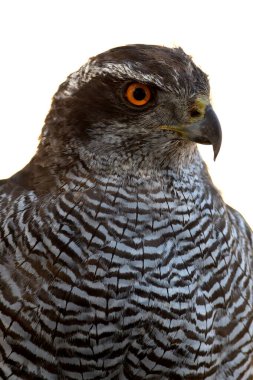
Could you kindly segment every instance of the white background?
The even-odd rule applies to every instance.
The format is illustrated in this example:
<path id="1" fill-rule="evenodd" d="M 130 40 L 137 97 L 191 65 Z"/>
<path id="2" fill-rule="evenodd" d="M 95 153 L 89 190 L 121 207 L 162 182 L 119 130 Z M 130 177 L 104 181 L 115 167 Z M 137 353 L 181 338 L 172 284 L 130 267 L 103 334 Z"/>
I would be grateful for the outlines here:
<path id="1" fill-rule="evenodd" d="M 223 144 L 217 160 L 213 164 L 211 147 L 201 147 L 201 152 L 207 161 L 214 181 L 228 203 L 242 212 L 253 227 L 252 177 L 253 99 L 253 46 L 252 42 L 253 38 L 253 2 L 249 0 L 232 1 L 226 0 L 145 0 L 27 0 L 0 0 L 0 101 L 0 178 L 7 177 L 24 166 L 34 154 L 42 125 L 49 108 L 52 96 L 61 82 L 72 72 L 85 62 L 87 58 L 112 47 L 132 43 L 145 43 L 172 46 L 181 46 L 209 76 L 212 89 L 212 103 L 221 123 L 223 131 Z"/>

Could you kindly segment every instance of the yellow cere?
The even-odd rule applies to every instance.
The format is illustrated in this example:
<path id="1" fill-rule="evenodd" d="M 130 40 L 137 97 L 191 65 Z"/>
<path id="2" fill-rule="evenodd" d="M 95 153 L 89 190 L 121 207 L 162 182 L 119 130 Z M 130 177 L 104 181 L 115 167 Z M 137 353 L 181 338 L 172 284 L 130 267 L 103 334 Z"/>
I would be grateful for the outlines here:
<path id="1" fill-rule="evenodd" d="M 190 111 L 190 115 L 189 122 L 192 123 L 197 120 L 202 118 L 204 115 L 206 107 L 210 102 L 208 98 L 209 97 L 200 97 L 196 99 L 189 110 Z"/>
<path id="2" fill-rule="evenodd" d="M 190 111 L 196 111 L 197 114 L 193 116 L 189 117 L 189 121 L 187 123 L 175 125 L 165 125 L 159 126 L 160 131 L 161 130 L 167 130 L 174 131 L 178 133 L 182 136 L 184 136 L 184 130 L 186 126 L 192 124 L 195 122 L 200 119 L 202 119 L 205 113 L 206 106 L 210 104 L 210 101 L 208 97 L 204 97 L 201 97 L 197 98 L 192 106 Z"/>
<path id="3" fill-rule="evenodd" d="M 197 98 L 194 103 L 194 105 L 199 112 L 203 115 L 204 112 L 207 105 L 211 103 L 210 102 L 208 98 L 206 97 L 200 97 L 202 98 Z"/>

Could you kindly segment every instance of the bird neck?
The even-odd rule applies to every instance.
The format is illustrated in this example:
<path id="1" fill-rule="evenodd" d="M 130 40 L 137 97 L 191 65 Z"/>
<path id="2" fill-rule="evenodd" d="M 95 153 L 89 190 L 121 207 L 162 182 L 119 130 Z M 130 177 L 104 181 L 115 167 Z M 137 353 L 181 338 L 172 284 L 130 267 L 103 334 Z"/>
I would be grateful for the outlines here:
<path id="1" fill-rule="evenodd" d="M 100 188 L 104 191 L 107 184 L 112 184 L 117 187 L 131 189 L 135 192 L 142 191 L 151 192 L 155 190 L 164 191 L 171 194 L 176 193 L 180 186 L 180 193 L 185 189 L 181 186 L 183 182 L 188 191 L 200 191 L 205 192 L 208 187 L 213 187 L 206 165 L 199 154 L 198 150 L 195 150 L 191 157 L 185 165 L 168 165 L 163 168 L 152 166 L 140 167 L 128 165 L 116 166 L 113 165 L 109 166 L 108 161 L 98 160 L 97 157 L 89 157 L 89 160 L 83 161 L 79 160 L 69 169 L 64 172 L 59 178 L 58 186 L 66 190 L 72 190 L 81 192 L 93 187 Z"/>
<path id="2" fill-rule="evenodd" d="M 78 158 L 74 161 L 74 165 L 79 162 L 81 166 L 86 168 L 88 172 L 104 175 L 115 175 L 121 177 L 127 177 L 138 176 L 143 177 L 156 176 L 165 171 L 178 172 L 182 173 L 185 171 L 193 170 L 194 172 L 203 170 L 203 161 L 199 154 L 196 144 L 188 141 L 171 141 L 169 148 L 159 147 L 150 147 L 149 144 L 143 145 L 136 144 L 136 147 L 131 146 L 131 150 L 125 151 L 121 145 L 105 146 L 99 148 L 93 143 L 75 150 L 77 154 Z M 63 160 L 58 160 L 58 162 L 63 162 Z"/>
<path id="3" fill-rule="evenodd" d="M 155 160 L 153 156 L 145 157 L 137 156 L 135 160 L 120 160 L 119 155 L 102 155 L 96 154 L 87 150 L 75 154 L 57 157 L 44 150 L 39 149 L 36 155 L 26 167 L 11 178 L 11 181 L 27 189 L 33 190 L 36 194 L 58 193 L 63 189 L 66 191 L 71 191 L 78 188 L 78 192 L 86 191 L 88 186 L 103 187 L 105 182 L 109 181 L 119 187 L 130 187 L 136 189 L 146 189 L 147 192 L 153 189 L 158 188 L 171 192 L 183 181 L 188 184 L 188 188 L 196 188 L 197 185 L 203 189 L 210 186 L 211 182 L 206 166 L 194 144 L 189 147 L 192 149 L 177 149 L 178 155 L 167 157 L 167 161 L 164 156 L 162 161 Z M 68 162 L 69 157 L 74 158 Z"/>

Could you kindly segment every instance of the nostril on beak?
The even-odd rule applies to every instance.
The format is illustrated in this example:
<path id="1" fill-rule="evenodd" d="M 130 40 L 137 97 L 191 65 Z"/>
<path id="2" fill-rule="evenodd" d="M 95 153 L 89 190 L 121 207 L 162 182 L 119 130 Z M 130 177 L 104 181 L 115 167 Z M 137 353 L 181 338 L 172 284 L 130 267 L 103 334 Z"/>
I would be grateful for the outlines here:
<path id="1" fill-rule="evenodd" d="M 189 115 L 190 119 L 194 119 L 189 121 L 191 122 L 195 122 L 195 119 L 198 119 L 204 117 L 205 111 L 208 104 L 210 103 L 208 98 L 204 97 L 197 97 L 189 106 Z"/>
<path id="2" fill-rule="evenodd" d="M 201 112 L 196 108 L 194 108 L 190 110 L 190 117 L 192 118 L 196 118 L 201 116 L 202 115 Z"/>

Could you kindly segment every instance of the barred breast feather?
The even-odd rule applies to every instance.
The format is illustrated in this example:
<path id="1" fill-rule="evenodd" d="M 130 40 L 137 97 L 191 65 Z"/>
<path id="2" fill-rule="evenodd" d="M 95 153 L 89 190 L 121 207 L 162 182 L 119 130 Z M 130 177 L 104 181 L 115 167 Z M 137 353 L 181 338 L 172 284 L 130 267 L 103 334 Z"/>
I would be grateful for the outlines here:
<path id="1" fill-rule="evenodd" d="M 156 177 L 117 178 L 113 176 L 88 178 L 87 173 L 80 174 L 80 167 L 68 174 L 68 183 L 58 192 L 47 195 L 41 199 L 21 188 L 5 193 L 8 185 L 2 185 L 1 205 L 5 210 L 1 232 L 1 313 L 0 326 L 1 378 L 18 379 L 83 379 L 249 379 L 252 372 L 249 355 L 252 351 L 252 259 L 246 256 L 248 230 L 241 218 L 225 206 L 220 197 L 211 187 L 204 188 L 198 175 L 181 174 L 180 178 L 169 172 L 157 173 Z M 239 231 L 238 223 L 244 228 Z M 234 245 L 241 247 L 235 251 Z"/>

